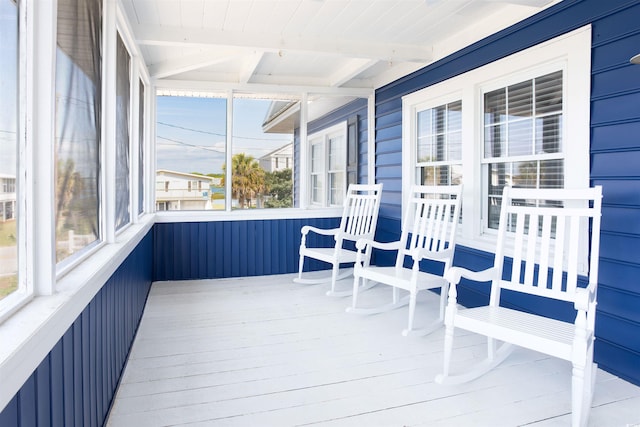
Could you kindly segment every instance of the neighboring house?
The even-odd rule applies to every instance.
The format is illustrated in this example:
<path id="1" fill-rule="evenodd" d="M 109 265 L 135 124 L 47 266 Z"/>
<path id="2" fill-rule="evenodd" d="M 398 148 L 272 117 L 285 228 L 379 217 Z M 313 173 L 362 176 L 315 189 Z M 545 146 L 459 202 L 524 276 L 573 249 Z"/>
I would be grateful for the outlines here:
<path id="1" fill-rule="evenodd" d="M 211 187 L 220 183 L 220 179 L 201 175 L 160 169 L 156 171 L 156 210 L 160 211 L 173 210 L 195 210 L 212 209 L 210 199 Z"/>
<path id="2" fill-rule="evenodd" d="M 267 172 L 272 172 L 292 168 L 293 162 L 293 143 L 289 143 L 263 156 L 258 159 L 260 166 Z"/>
<path id="3" fill-rule="evenodd" d="M 5 174 L 0 174 L 0 221 L 4 222 L 5 221 L 15 219 L 16 211 L 16 176 Z"/>

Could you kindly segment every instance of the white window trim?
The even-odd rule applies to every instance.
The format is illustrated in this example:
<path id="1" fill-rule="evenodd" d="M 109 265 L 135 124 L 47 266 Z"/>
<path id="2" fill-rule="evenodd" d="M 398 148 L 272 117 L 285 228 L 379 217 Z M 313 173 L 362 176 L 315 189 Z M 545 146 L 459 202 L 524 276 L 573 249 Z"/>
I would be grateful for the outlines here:
<path id="1" fill-rule="evenodd" d="M 26 91 L 29 87 L 25 73 L 18 73 L 18 82 L 17 147 L 18 165 L 15 186 L 16 201 L 13 214 L 16 221 L 16 228 L 18 237 L 16 250 L 18 255 L 17 261 L 18 287 L 15 291 L 0 300 L 0 322 L 32 299 L 34 291 L 29 272 L 33 270 L 28 263 L 26 239 L 22 238 L 32 232 L 33 221 L 26 221 L 25 212 L 33 218 L 31 211 L 26 209 L 27 203 L 33 196 L 30 190 L 32 179 L 26 164 L 32 159 L 33 153 L 31 145 L 26 143 L 27 134 L 31 132 L 25 132 L 27 108 L 34 108 Z M 25 68 L 33 75 L 33 62 L 27 59 L 32 57 L 24 52 L 32 52 L 34 48 L 29 36 L 32 32 L 30 15 L 26 10 L 26 4 L 18 3 L 16 6 L 18 14 L 18 69 Z"/>
<path id="2" fill-rule="evenodd" d="M 131 252 L 150 231 L 156 216 L 147 213 L 153 200 L 150 192 L 145 193 L 145 210 L 138 222 L 120 230 L 110 243 L 103 240 L 95 243 L 57 264 L 55 260 L 54 214 L 51 208 L 54 204 L 53 164 L 55 93 L 56 24 L 57 6 L 55 2 L 37 2 L 27 1 L 19 4 L 20 24 L 20 67 L 24 67 L 20 77 L 20 141 L 19 152 L 20 160 L 18 197 L 20 221 L 19 256 L 19 280 L 24 281 L 26 292 L 16 292 L 0 301 L 0 374 L 3 383 L 0 389 L 0 408 L 4 408 L 78 316 Z M 147 71 L 141 61 L 139 71 L 146 85 L 145 96 L 145 146 L 145 183 L 153 183 L 153 161 L 150 148 L 150 119 L 154 100 Z M 115 13 L 116 3 L 104 0 L 104 38 L 115 34 Z M 105 187 L 114 190 L 114 182 L 105 183 L 107 177 L 102 175 L 101 206 L 105 205 Z M 107 223 L 102 209 L 101 228 Z M 100 153 L 104 170 L 104 152 Z M 103 236 L 106 229 L 100 228 Z M 103 131 L 107 124 L 103 121 Z"/>
<path id="3" fill-rule="evenodd" d="M 329 164 L 328 153 L 329 139 L 334 136 L 339 135 L 343 138 L 344 149 L 346 150 L 347 138 L 347 129 L 348 131 L 347 121 L 344 121 L 315 133 L 308 135 L 308 170 L 307 174 L 308 190 L 308 206 L 312 208 L 331 207 L 339 206 L 329 204 L 329 175 L 328 162 Z M 311 152 L 312 154 L 311 146 L 315 144 L 323 144 L 323 176 L 323 188 L 322 203 L 317 203 L 312 200 L 311 177 Z M 343 183 L 342 185 L 346 193 L 346 162 L 343 166 Z"/>
<path id="4" fill-rule="evenodd" d="M 327 179 L 326 167 L 325 165 L 326 161 L 325 138 L 322 136 L 311 136 L 309 139 L 309 187 L 309 206 L 317 207 L 324 206 L 326 202 L 326 198 L 327 190 L 326 191 Z M 320 201 L 314 200 L 314 187 L 313 189 L 314 181 L 313 176 L 318 176 L 322 186 L 322 191 L 319 197 Z M 314 149 L 317 145 L 320 149 L 320 154 L 321 158 L 317 160 L 320 171 L 314 171 Z"/>
<path id="5" fill-rule="evenodd" d="M 463 218 L 458 237 L 458 243 L 465 246 L 490 252 L 495 249 L 495 231 L 484 230 L 483 205 L 486 194 L 482 171 L 483 163 L 483 150 L 482 93 L 496 87 L 501 87 L 560 69 L 564 71 L 563 92 L 563 152 L 572 154 L 565 157 L 565 181 L 565 188 L 587 187 L 589 183 L 590 99 L 591 25 L 583 27 L 486 65 L 403 97 L 403 166 L 402 171 L 403 192 L 402 205 L 404 211 L 409 195 L 409 190 L 416 178 L 415 168 L 416 112 L 462 98 L 462 139 L 463 191 L 462 206 Z"/>

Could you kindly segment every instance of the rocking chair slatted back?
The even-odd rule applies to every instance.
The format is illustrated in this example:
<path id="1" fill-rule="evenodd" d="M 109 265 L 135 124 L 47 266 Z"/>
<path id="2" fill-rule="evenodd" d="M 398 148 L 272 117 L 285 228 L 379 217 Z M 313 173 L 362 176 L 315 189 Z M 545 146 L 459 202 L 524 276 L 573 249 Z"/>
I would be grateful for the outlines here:
<path id="1" fill-rule="evenodd" d="M 545 200 L 526 199 L 532 194 L 526 189 L 511 189 L 506 190 L 505 197 L 513 202 L 505 205 L 501 212 L 496 259 L 497 270 L 502 270 L 504 257 L 508 255 L 505 244 L 510 234 L 514 234 L 513 239 L 512 268 L 508 280 L 501 280 L 499 287 L 565 301 L 575 301 L 579 273 L 586 274 L 588 269 L 590 277 L 597 277 L 599 242 L 588 242 L 588 229 L 590 220 L 593 229 L 599 229 L 600 221 L 601 198 L 590 196 L 584 191 L 549 190 L 545 191 Z M 589 267 L 579 264 L 579 260 L 585 259 L 591 245 L 591 263 Z M 591 206 L 586 205 L 588 199 L 592 200 Z M 599 232 L 594 238 L 599 240 Z"/>
<path id="2" fill-rule="evenodd" d="M 359 185 L 351 185 L 345 200 L 343 214 L 341 221 L 340 229 L 345 233 L 344 237 L 350 240 L 356 240 L 360 237 L 367 237 L 372 238 L 376 228 L 378 207 L 381 194 L 381 191 L 371 191 L 371 186 Z"/>
<path id="3" fill-rule="evenodd" d="M 444 188 L 420 186 L 415 186 L 408 205 L 414 208 L 408 211 L 403 226 L 401 241 L 407 242 L 407 246 L 399 252 L 396 261 L 396 267 L 402 267 L 406 256 L 412 257 L 416 250 L 424 250 L 438 252 L 455 247 L 456 227 L 459 217 L 460 204 L 458 199 L 459 195 L 453 194 L 450 188 Z M 414 263 L 414 269 L 418 270 L 418 263 Z M 424 198 L 425 193 L 430 198 Z"/>

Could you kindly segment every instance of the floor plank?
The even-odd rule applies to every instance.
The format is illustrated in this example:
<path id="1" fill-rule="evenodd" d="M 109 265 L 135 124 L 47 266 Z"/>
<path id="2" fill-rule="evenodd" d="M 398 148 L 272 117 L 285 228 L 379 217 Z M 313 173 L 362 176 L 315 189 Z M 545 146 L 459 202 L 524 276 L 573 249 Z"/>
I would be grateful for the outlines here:
<path id="1" fill-rule="evenodd" d="M 443 328 L 426 337 L 404 337 L 400 334 L 407 321 L 407 307 L 373 316 L 361 316 L 344 313 L 351 299 L 327 297 L 325 285 L 301 285 L 292 283 L 293 275 L 248 278 L 154 283 L 107 425 L 111 427 L 130 426 L 202 425 L 213 426 L 450 426 L 471 425 L 501 426 L 532 425 L 542 427 L 570 424 L 570 363 L 519 348 L 501 365 L 488 374 L 470 383 L 457 386 L 441 386 L 432 381 L 442 366 Z M 599 370 L 589 426 L 628 426 L 640 424 L 640 388 Z M 461 368 L 481 359 L 485 349 L 484 340 L 475 334 L 457 333 L 452 368 Z M 427 324 L 437 313 L 439 296 L 424 291 L 418 298 L 416 325 Z M 392 293 L 388 287 L 378 286 L 363 294 L 359 303 L 374 305 L 389 301 Z M 347 289 L 352 283 L 345 279 L 338 285 Z"/>

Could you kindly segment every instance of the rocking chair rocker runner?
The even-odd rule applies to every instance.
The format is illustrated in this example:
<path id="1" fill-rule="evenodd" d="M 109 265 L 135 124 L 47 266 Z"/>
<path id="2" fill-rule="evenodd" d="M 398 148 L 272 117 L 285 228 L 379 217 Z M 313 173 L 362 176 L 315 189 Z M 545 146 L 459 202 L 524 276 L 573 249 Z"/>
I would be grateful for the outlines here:
<path id="1" fill-rule="evenodd" d="M 591 403 L 597 365 L 593 361 L 600 232 L 602 188 L 598 187 L 578 190 L 546 189 L 519 189 L 504 187 L 494 266 L 484 271 L 474 272 L 458 267 L 451 268 L 444 274 L 451 284 L 445 317 L 444 372 L 435 378 L 438 383 L 461 383 L 477 378 L 502 362 L 516 345 L 572 362 L 572 426 L 586 426 Z M 576 313 L 574 322 L 565 322 L 500 306 L 500 294 L 503 289 L 572 303 Z M 449 374 L 455 327 L 488 336 L 488 357 L 467 373 L 454 376 Z M 476 282 L 491 282 L 490 302 L 488 306 L 460 310 L 457 305 L 457 285 L 463 277 Z M 586 259 L 587 254 L 590 260 L 588 274 L 584 277 L 587 287 L 578 287 L 578 280 L 580 261 Z M 507 240 L 513 240 L 513 262 L 511 271 L 504 267 Z M 591 221 L 591 234 L 589 239 L 589 221 Z M 496 341 L 502 342 L 499 348 Z"/>
<path id="2" fill-rule="evenodd" d="M 304 226 L 301 230 L 301 242 L 299 252 L 299 269 L 298 278 L 294 279 L 295 283 L 312 284 L 331 282 L 331 288 L 326 295 L 333 296 L 345 296 L 350 295 L 351 291 L 337 291 L 335 287 L 337 281 L 349 276 L 352 272 L 352 268 L 339 272 L 340 264 L 353 264 L 356 260 L 356 250 L 344 247 L 345 242 L 354 242 L 360 238 L 373 238 L 376 229 L 382 189 L 382 184 L 370 185 L 352 184 L 348 187 L 343 206 L 343 213 L 339 227 L 334 229 L 321 229 L 310 226 Z M 318 279 L 307 279 L 302 277 L 305 256 L 332 264 L 332 271 L 331 276 Z M 335 244 L 331 247 L 307 247 L 306 238 L 309 232 L 333 236 Z M 368 259 L 370 255 L 370 249 L 364 257 Z"/>
<path id="3" fill-rule="evenodd" d="M 412 332 L 417 332 L 425 336 L 443 324 L 448 282 L 440 275 L 420 271 L 420 261 L 427 259 L 444 264 L 445 271 L 451 264 L 454 255 L 456 231 L 459 218 L 462 186 L 413 186 L 403 222 L 401 236 L 399 241 L 388 243 L 381 243 L 368 239 L 359 239 L 356 245 L 359 250 L 367 249 L 363 256 L 360 252 L 354 268 L 353 302 L 351 307 L 347 308 L 347 312 L 358 314 L 373 314 L 391 310 L 409 304 L 409 314 L 408 327 L 402 332 L 405 336 Z M 424 329 L 414 330 L 413 325 L 417 294 L 420 290 L 441 288 L 440 311 L 437 320 Z M 357 306 L 359 292 L 372 286 L 378 283 L 393 286 L 393 300 L 388 304 L 371 308 L 362 308 Z M 372 249 L 397 251 L 395 266 L 386 267 L 369 265 L 368 252 Z M 400 298 L 400 289 L 408 291 L 408 295 Z M 405 268 L 405 262 L 409 262 L 411 266 Z"/>

